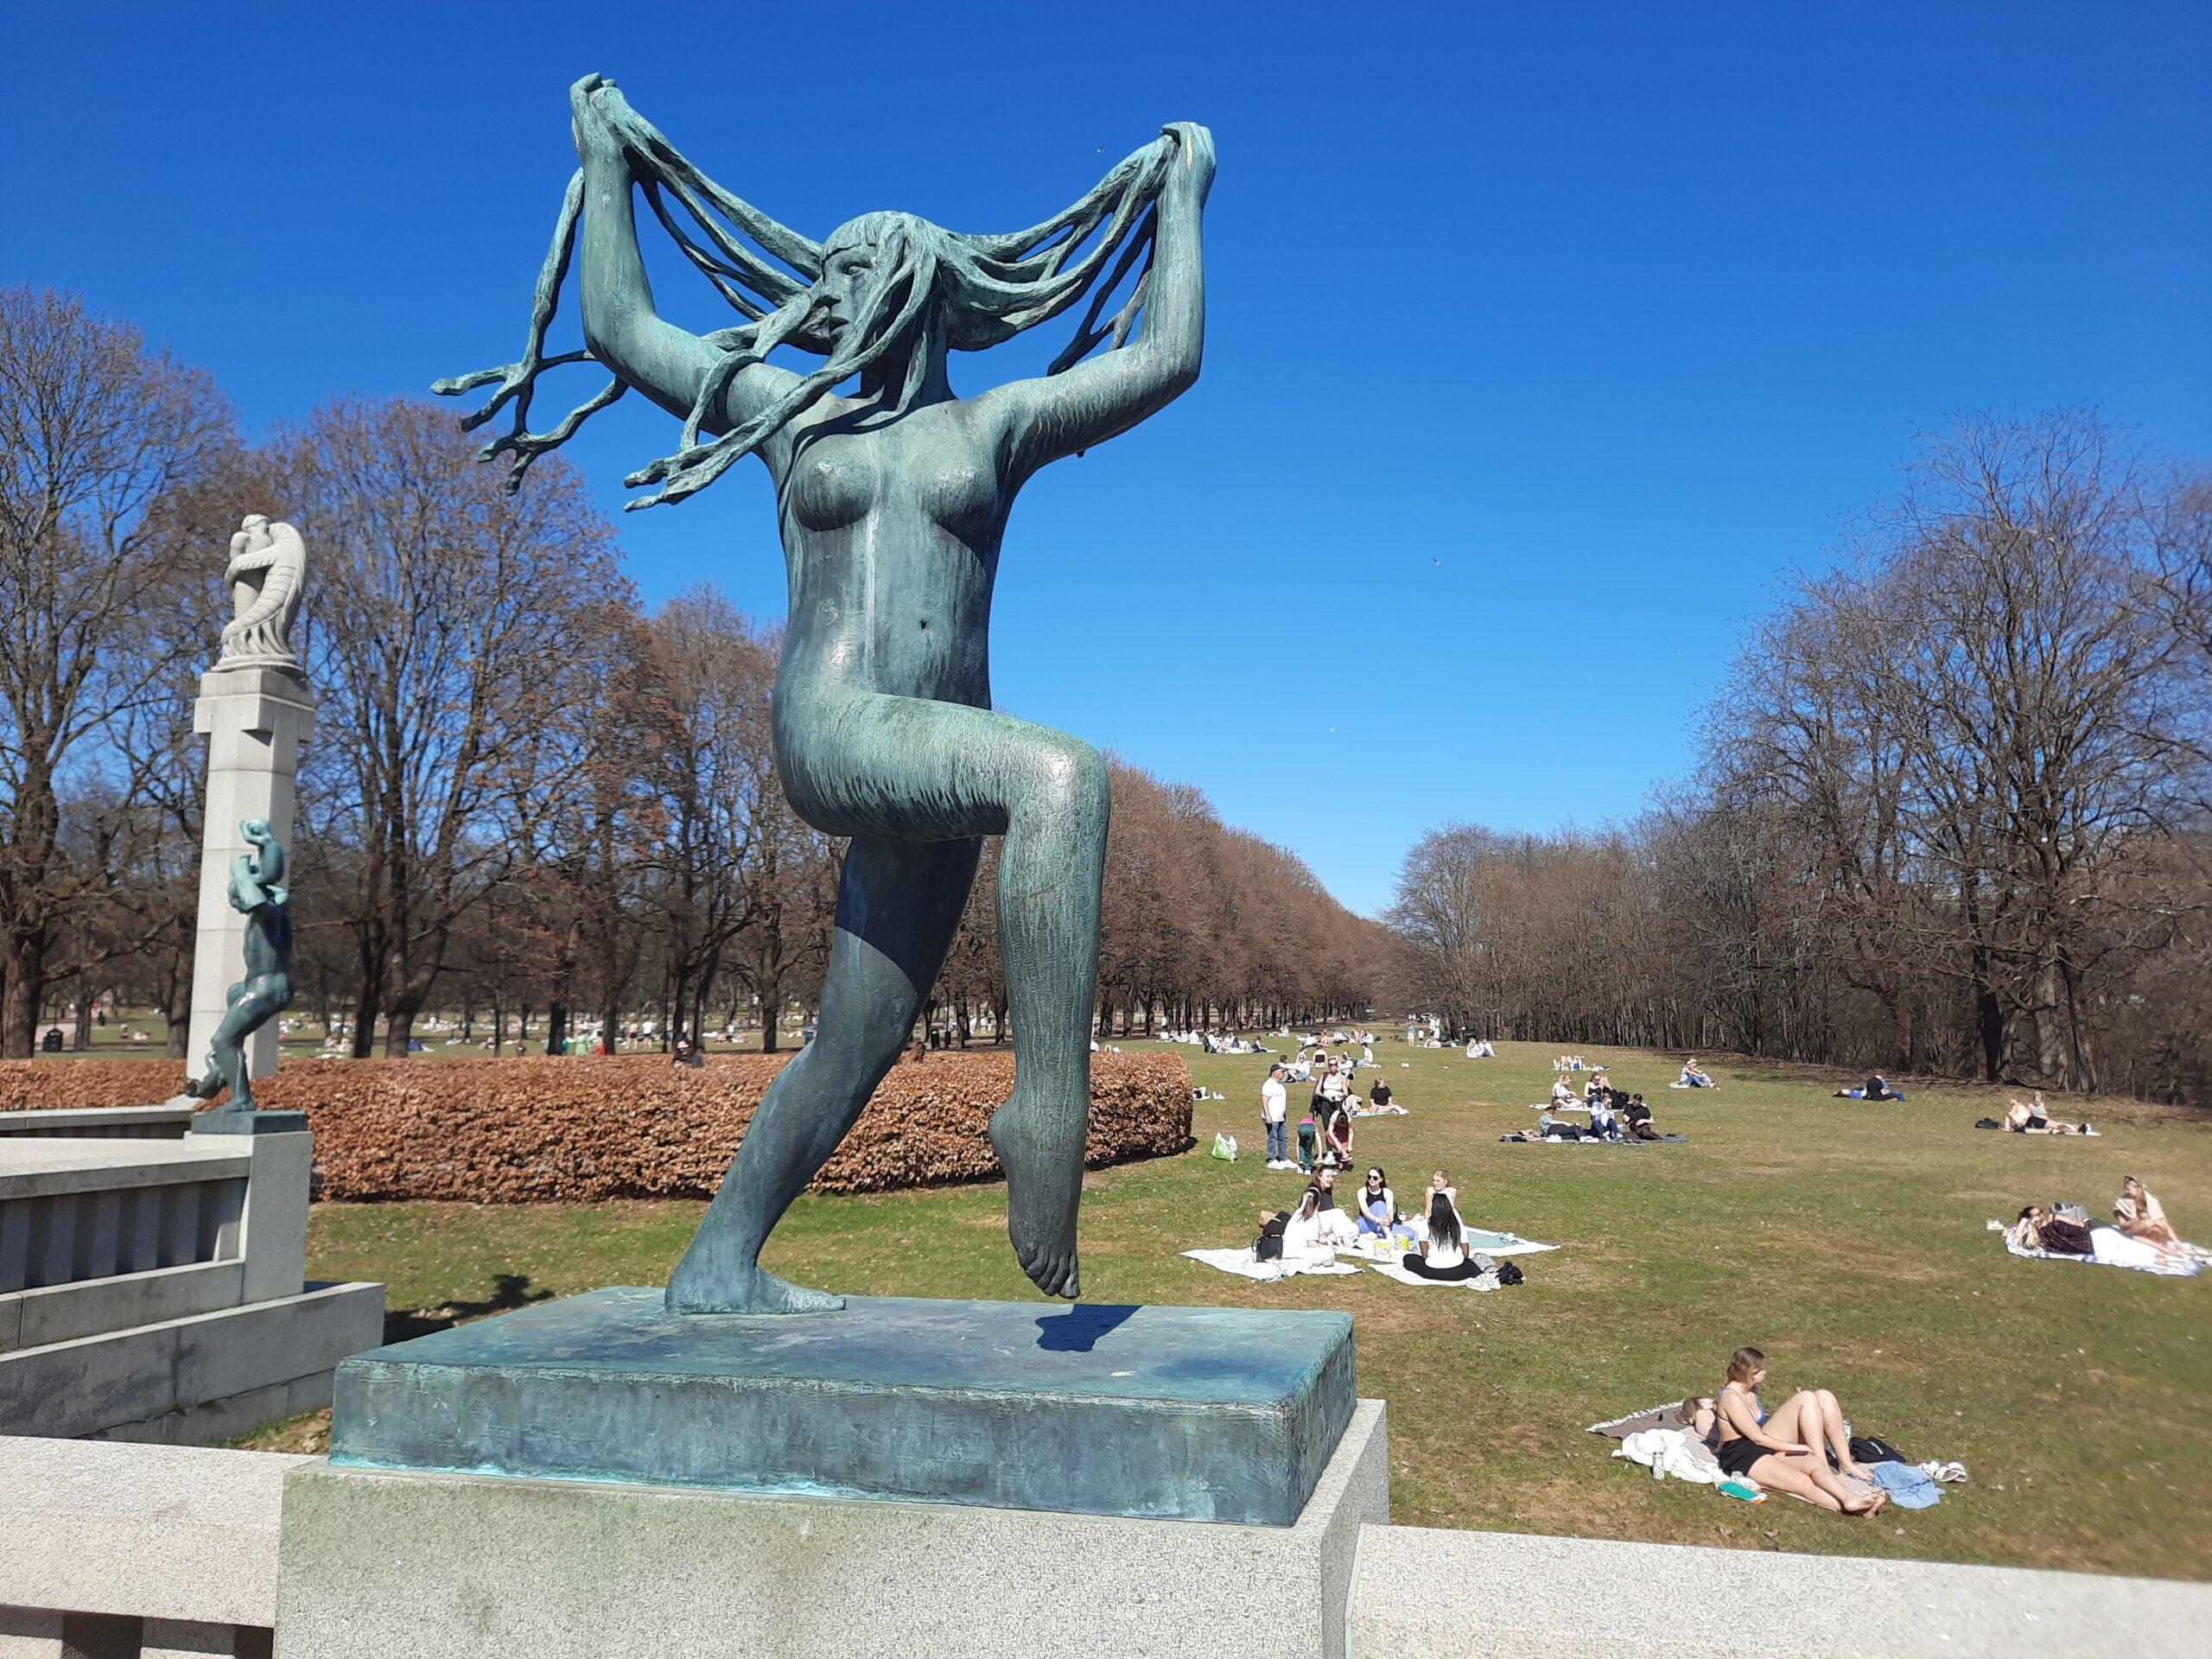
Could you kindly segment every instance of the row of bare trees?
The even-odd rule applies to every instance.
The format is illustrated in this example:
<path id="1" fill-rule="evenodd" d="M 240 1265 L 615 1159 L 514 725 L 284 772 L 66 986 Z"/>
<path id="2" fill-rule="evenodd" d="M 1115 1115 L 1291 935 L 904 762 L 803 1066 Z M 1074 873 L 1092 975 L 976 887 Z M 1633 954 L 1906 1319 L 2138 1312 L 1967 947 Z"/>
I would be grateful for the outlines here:
<path id="1" fill-rule="evenodd" d="M 1704 723 L 1700 772 L 1679 797 L 1629 825 L 1594 835 L 1517 838 L 1456 825 L 1427 836 L 1405 861 L 1394 918 L 1419 992 L 1496 1029 L 1538 1038 L 1702 1047 L 2177 1098 L 2201 1096 L 2212 1081 L 2212 836 L 2207 833 L 2212 769 L 2212 480 L 2201 467 L 2149 465 L 2094 415 L 2069 410 L 2031 420 L 1970 421 L 1927 448 L 1900 499 L 1872 516 L 1834 569 L 1808 577 L 1750 633 Z"/>
<path id="2" fill-rule="evenodd" d="M 67 1015 L 82 1044 L 101 997 L 172 1011 L 172 1044 L 181 1043 L 195 922 L 203 746 L 192 734 L 191 704 L 226 616 L 220 551 L 242 512 L 268 510 L 299 524 L 310 552 L 300 643 L 321 706 L 317 736 L 302 756 L 294 861 L 301 995 L 326 1021 L 351 1027 L 353 1053 L 404 1053 L 426 1014 L 454 1012 L 495 1036 L 535 1014 L 555 1046 L 578 1027 L 705 1030 L 758 1018 L 772 1046 L 779 1012 L 811 1006 L 825 957 L 840 849 L 792 815 L 776 781 L 768 717 L 779 637 L 702 588 L 646 615 L 622 575 L 613 531 L 573 470 L 551 456 L 511 496 L 443 413 L 420 404 L 339 402 L 251 447 L 212 382 L 67 295 L 0 290 L 0 602 L 19 623 L 0 644 L 0 1054 L 27 1055 L 46 1021 Z M 1123 1030 L 1173 1019 L 1326 1017 L 1363 1006 L 1389 951 L 1382 931 L 1344 912 L 1292 855 L 1221 824 L 1200 794 L 1117 765 L 1100 1013 Z M 961 1034 L 1007 1029 L 987 864 L 940 987 L 943 1019 Z"/>

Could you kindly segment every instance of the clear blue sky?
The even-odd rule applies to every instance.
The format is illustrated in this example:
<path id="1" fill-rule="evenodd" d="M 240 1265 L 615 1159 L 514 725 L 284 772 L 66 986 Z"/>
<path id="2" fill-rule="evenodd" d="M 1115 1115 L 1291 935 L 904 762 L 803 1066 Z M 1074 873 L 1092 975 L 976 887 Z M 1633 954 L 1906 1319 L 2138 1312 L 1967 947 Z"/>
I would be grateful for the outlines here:
<path id="1" fill-rule="evenodd" d="M 600 70 L 721 183 L 817 236 L 860 210 L 898 207 L 968 230 L 1013 229 L 1054 213 L 1171 118 L 1210 123 L 1221 154 L 1207 234 L 1211 330 L 1201 385 L 1161 417 L 1031 485 L 1007 538 L 994 645 L 999 701 L 1209 791 L 1226 817 L 1292 846 L 1355 908 L 1382 906 L 1405 845 L 1447 817 L 1531 829 L 1630 813 L 1689 762 L 1688 725 L 1746 619 L 1894 481 L 1916 433 L 1961 410 L 2094 402 L 2159 449 L 2212 453 L 2212 6 L 2177 3 L 1679 7 L 1507 5 L 108 6 L 10 8 L 0 277 L 74 287 L 213 370 L 257 430 L 341 392 L 392 394 L 512 357 L 571 156 L 565 87 Z M 623 519 L 630 566 L 649 601 L 707 578 L 755 613 L 780 615 L 785 588 L 766 480 L 750 463 L 690 503 Z M 626 471 L 671 448 L 674 423 L 626 404 L 574 448 L 613 509 Z M 703 328 L 728 320 L 704 285 L 664 279 L 664 308 Z M 963 391 L 1037 362 L 1025 343 L 954 365 Z"/>

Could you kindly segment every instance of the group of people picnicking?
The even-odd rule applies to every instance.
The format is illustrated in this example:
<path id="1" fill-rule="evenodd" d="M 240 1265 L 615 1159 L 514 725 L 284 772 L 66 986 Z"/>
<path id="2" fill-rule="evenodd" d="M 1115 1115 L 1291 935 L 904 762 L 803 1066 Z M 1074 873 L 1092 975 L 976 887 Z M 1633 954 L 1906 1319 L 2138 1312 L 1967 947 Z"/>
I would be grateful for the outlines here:
<path id="1" fill-rule="evenodd" d="M 1640 1092 L 1622 1090 L 1613 1086 L 1608 1072 L 1601 1068 L 1592 1070 L 1579 1092 L 1565 1071 L 1555 1077 L 1548 1103 L 1538 1103 L 1540 1114 L 1535 1131 L 1510 1134 L 1505 1139 L 1549 1141 L 1654 1141 L 1667 1138 L 1659 1132 L 1651 1110 Z M 1557 1115 L 1570 1110 L 1585 1111 L 1587 1122 L 1578 1125 Z"/>
<path id="2" fill-rule="evenodd" d="M 1338 1203 L 1334 1167 L 1319 1168 L 1293 1210 L 1260 1212 L 1260 1232 L 1254 1247 L 1256 1259 L 1281 1261 L 1287 1265 L 1325 1265 L 1334 1261 L 1336 1249 L 1357 1246 L 1363 1239 L 1387 1241 L 1405 1249 L 1397 1264 L 1413 1275 L 1446 1282 L 1472 1279 L 1491 1266 L 1467 1248 L 1470 1231 L 1459 1211 L 1457 1190 L 1446 1170 L 1436 1169 L 1417 1212 L 1402 1212 L 1382 1167 L 1370 1166 L 1349 1210 Z"/>

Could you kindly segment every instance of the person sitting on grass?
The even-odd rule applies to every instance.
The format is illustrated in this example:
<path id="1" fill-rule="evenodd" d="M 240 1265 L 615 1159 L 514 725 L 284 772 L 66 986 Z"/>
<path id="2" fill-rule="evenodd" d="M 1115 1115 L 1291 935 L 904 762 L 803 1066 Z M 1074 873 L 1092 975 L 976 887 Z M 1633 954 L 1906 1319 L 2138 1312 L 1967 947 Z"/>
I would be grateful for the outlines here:
<path id="1" fill-rule="evenodd" d="M 1713 1089 L 1717 1086 L 1710 1076 L 1699 1065 L 1695 1058 L 1687 1059 L 1681 1069 L 1679 1080 L 1682 1087 Z"/>
<path id="2" fill-rule="evenodd" d="M 1554 1110 L 1571 1109 L 1578 1103 L 1576 1092 L 1564 1077 L 1555 1080 L 1550 1093 L 1551 1106 Z"/>
<path id="3" fill-rule="evenodd" d="M 1354 1216 L 1339 1206 L 1334 1190 L 1336 1171 L 1325 1165 L 1315 1173 L 1308 1190 L 1316 1198 L 1316 1221 L 1321 1236 L 1332 1243 L 1348 1245 L 1356 1242 L 1359 1235 L 1359 1229 Z"/>
<path id="4" fill-rule="evenodd" d="M 1445 1281 L 1471 1280 L 1484 1269 L 1471 1259 L 1465 1248 L 1465 1230 L 1451 1198 L 1446 1192 L 1432 1191 L 1424 1240 L 1415 1244 L 1401 1261 L 1404 1270 L 1423 1279 Z"/>
<path id="5" fill-rule="evenodd" d="M 1369 1115 L 1401 1115 L 1406 1109 L 1394 1105 L 1394 1092 L 1387 1082 L 1378 1081 L 1371 1088 L 1369 1098 Z"/>
<path id="6" fill-rule="evenodd" d="M 1389 1180 L 1380 1164 L 1367 1171 L 1367 1184 L 1360 1186 L 1360 1211 L 1357 1226 L 1363 1239 L 1388 1239 L 1398 1226 L 1398 1195 L 1389 1190 Z"/>
<path id="7" fill-rule="evenodd" d="M 679 1036 L 674 1042 L 670 1062 L 674 1065 L 696 1069 L 703 1067 L 703 1058 L 695 1047 L 688 1036 Z"/>
<path id="8" fill-rule="evenodd" d="M 2022 1133 L 2061 1135 L 2088 1134 L 2091 1132 L 2089 1122 L 2084 1121 L 2078 1125 L 2050 1119 L 2042 1092 L 2037 1090 L 2026 1103 L 2013 1098 L 2009 1101 L 2005 1126 L 2007 1130 Z"/>
<path id="9" fill-rule="evenodd" d="M 1768 1373 L 1763 1351 L 1746 1345 L 1737 1350 L 1728 1363 L 1726 1383 L 1715 1399 L 1719 1438 L 1715 1449 L 1723 1473 L 1808 1500 L 1833 1511 L 1868 1516 L 1882 1509 L 1887 1497 L 1878 1488 L 1870 1496 L 1845 1484 L 1842 1476 L 1871 1482 L 1869 1474 L 1851 1457 L 1849 1440 L 1835 1396 L 1827 1389 L 1799 1390 L 1770 1415 L 1758 1392 Z M 1837 1466 L 1831 1470 L 1827 1456 L 1832 1451 Z"/>
<path id="10" fill-rule="evenodd" d="M 1295 1211 L 1286 1219 L 1282 1233 L 1282 1259 L 1286 1265 L 1319 1266 L 1334 1263 L 1335 1249 L 1324 1229 L 1316 1192 L 1310 1187 L 1302 1196 Z"/>
<path id="11" fill-rule="evenodd" d="M 1631 1094 L 1622 1111 L 1625 1133 L 1634 1138 L 1645 1141 L 1656 1141 L 1661 1137 L 1654 1126 L 1650 1109 L 1639 1092 Z"/>
<path id="12" fill-rule="evenodd" d="M 2190 1248 L 2176 1235 L 2158 1200 L 2133 1175 L 2124 1176 L 2121 1193 L 2113 1205 L 2114 1225 L 2126 1235 L 2171 1251 L 2185 1251 Z"/>
<path id="13" fill-rule="evenodd" d="M 1620 1125 L 1611 1102 L 1611 1090 L 1605 1090 L 1592 1096 L 1588 1105 L 1589 1121 L 1588 1137 L 1603 1140 L 1618 1140 L 1622 1138 Z"/>

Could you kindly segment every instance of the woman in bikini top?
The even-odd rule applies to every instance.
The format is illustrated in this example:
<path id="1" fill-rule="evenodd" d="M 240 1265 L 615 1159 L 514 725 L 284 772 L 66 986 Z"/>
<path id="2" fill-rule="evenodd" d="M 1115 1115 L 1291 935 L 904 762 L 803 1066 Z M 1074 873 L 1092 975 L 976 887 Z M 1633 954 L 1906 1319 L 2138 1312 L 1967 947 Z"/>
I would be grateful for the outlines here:
<path id="1" fill-rule="evenodd" d="M 1767 1376 L 1764 1352 L 1745 1345 L 1731 1357 L 1726 1382 L 1715 1401 L 1719 1439 L 1716 1453 L 1725 1473 L 1796 1496 L 1833 1510 L 1848 1514 L 1872 1514 L 1887 1500 L 1878 1491 L 1871 1497 L 1843 1480 L 1843 1475 L 1870 1482 L 1871 1477 L 1853 1459 L 1836 1398 L 1827 1389 L 1800 1390 L 1770 1416 L 1758 1391 Z M 1839 1466 L 1831 1470 L 1826 1452 L 1832 1448 Z"/>

